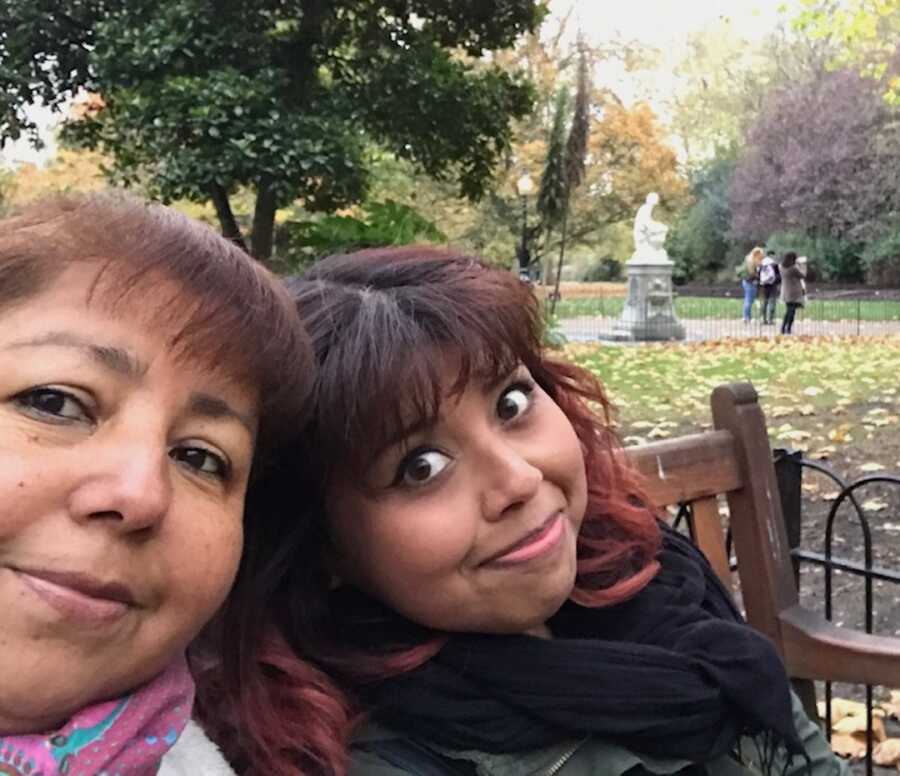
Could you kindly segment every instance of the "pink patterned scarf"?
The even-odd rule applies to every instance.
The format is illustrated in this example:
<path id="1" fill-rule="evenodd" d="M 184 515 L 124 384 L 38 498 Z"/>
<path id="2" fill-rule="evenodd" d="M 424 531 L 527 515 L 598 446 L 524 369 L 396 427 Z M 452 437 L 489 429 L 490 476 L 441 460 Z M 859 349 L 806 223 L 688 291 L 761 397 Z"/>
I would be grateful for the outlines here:
<path id="1" fill-rule="evenodd" d="M 90 706 L 77 713 L 60 729 L 46 734 L 0 737 L 0 775 L 21 776 L 94 776 L 105 775 L 152 776 L 157 773 L 161 759 L 175 743 L 189 719 L 194 699 L 194 685 L 183 655 L 152 681 L 123 698 Z"/>

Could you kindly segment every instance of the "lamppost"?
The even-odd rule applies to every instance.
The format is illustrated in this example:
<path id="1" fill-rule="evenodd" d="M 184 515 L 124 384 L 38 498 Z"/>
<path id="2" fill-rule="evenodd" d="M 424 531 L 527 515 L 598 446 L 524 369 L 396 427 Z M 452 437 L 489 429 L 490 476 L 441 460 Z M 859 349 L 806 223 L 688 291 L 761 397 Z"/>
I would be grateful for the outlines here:
<path id="1" fill-rule="evenodd" d="M 525 172 L 518 179 L 516 183 L 516 190 L 521 199 L 522 209 L 522 224 L 521 241 L 517 251 L 519 277 L 525 280 L 530 280 L 530 268 L 531 260 L 530 253 L 528 249 L 527 226 L 527 196 L 531 194 L 533 190 L 533 183 L 529 174 Z"/>

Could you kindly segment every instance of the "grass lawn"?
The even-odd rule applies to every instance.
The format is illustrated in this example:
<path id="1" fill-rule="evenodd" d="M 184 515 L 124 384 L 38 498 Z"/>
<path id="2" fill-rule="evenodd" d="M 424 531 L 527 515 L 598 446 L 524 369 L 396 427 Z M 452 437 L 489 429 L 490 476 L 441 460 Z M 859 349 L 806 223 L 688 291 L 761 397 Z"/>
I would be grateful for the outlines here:
<path id="1" fill-rule="evenodd" d="M 853 320 L 875 321 L 900 320 L 900 301 L 863 300 L 810 299 L 803 313 L 804 319 L 830 321 Z M 675 307 L 678 317 L 689 319 L 717 319 L 740 318 L 742 309 L 742 298 L 686 297 L 675 296 Z M 583 315 L 620 316 L 624 303 L 624 297 L 564 298 L 556 306 L 556 314 L 560 319 Z M 779 314 L 783 314 L 784 306 L 779 304 Z"/>
<path id="2" fill-rule="evenodd" d="M 813 456 L 846 458 L 851 465 L 856 457 L 872 458 L 882 452 L 891 458 L 880 462 L 888 468 L 900 470 L 900 461 L 893 451 L 900 429 L 900 337 L 861 338 L 795 337 L 788 339 L 758 339 L 626 347 L 597 344 L 572 344 L 565 346 L 566 355 L 600 376 L 619 410 L 618 419 L 626 444 L 636 444 L 710 426 L 709 396 L 713 387 L 724 382 L 750 380 L 760 393 L 774 445 L 806 450 Z"/>

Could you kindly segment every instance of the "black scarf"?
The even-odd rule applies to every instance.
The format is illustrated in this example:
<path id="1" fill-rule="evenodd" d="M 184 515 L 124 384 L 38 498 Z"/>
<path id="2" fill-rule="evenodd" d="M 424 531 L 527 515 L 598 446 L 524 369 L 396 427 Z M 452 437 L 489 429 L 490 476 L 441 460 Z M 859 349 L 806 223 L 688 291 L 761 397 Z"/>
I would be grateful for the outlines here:
<path id="1" fill-rule="evenodd" d="M 520 635 L 454 635 L 436 656 L 415 670 L 381 682 L 367 694 L 377 720 L 412 737 L 449 749 L 509 753 L 535 749 L 591 733 L 647 755 L 676 757 L 702 763 L 738 750 L 740 736 L 751 735 L 769 760 L 775 748 L 806 756 L 793 723 L 788 678 L 772 643 L 744 623 L 730 596 L 692 542 L 663 525 L 661 571 L 639 594 L 627 602 L 607 608 L 586 608 L 568 601 L 549 622 L 554 640 Z M 410 623 L 396 623 L 398 639 L 410 634 Z M 371 640 L 373 620 L 370 608 L 365 630 Z"/>

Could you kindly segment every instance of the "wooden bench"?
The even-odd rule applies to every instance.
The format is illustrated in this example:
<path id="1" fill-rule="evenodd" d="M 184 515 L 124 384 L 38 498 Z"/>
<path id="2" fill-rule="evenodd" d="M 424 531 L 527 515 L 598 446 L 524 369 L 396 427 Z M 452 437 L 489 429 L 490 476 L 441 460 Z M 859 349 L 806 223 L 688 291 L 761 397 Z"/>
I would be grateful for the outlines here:
<path id="1" fill-rule="evenodd" d="M 790 677 L 801 680 L 823 680 L 900 687 L 900 638 L 877 636 L 832 624 L 821 614 L 805 608 L 799 602 L 765 420 L 755 389 L 748 382 L 720 386 L 713 391 L 711 399 L 714 430 L 626 449 L 632 463 L 645 475 L 648 494 L 655 506 L 689 505 L 693 536 L 720 577 L 733 591 L 732 574 L 725 546 L 718 496 L 725 495 L 743 601 L 749 623 L 772 639 L 783 658 Z M 814 708 L 813 682 L 794 683 L 808 709 Z"/>

